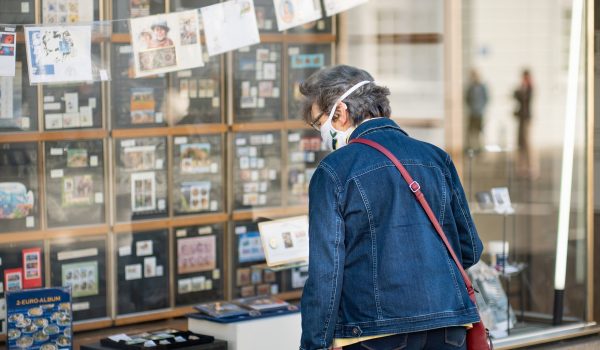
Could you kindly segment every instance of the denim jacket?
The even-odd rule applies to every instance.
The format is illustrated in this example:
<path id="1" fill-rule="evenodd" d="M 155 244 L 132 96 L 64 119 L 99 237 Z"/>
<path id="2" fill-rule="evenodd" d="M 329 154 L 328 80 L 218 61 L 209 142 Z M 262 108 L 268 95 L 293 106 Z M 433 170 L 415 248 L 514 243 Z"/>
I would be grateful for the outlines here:
<path id="1" fill-rule="evenodd" d="M 466 324 L 479 321 L 478 311 L 470 300 L 459 271 L 425 213 L 397 169 L 387 157 L 368 146 L 360 144 L 350 144 L 330 154 L 321 161 L 311 180 L 309 190 L 309 276 L 305 285 L 301 302 L 302 324 L 301 350 L 327 349 L 335 338 L 346 338 L 394 333 L 405 333 Z M 361 137 L 373 140 L 388 148 L 401 162 L 421 188 L 464 268 L 468 268 L 479 260 L 483 247 L 475 228 L 463 189 L 452 161 L 447 153 L 435 146 L 409 137 L 395 122 L 387 118 L 378 118 L 361 123 L 351 134 L 350 139 Z"/>

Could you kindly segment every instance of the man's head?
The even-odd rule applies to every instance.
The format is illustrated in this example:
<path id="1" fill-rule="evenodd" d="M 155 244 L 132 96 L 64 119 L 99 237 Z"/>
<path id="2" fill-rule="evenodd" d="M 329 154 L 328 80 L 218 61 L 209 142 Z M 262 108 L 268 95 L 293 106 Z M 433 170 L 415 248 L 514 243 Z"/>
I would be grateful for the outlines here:
<path id="1" fill-rule="evenodd" d="M 346 65 L 339 65 L 329 68 L 323 69 L 313 74 L 300 84 L 300 91 L 305 97 L 302 108 L 303 119 L 312 126 L 321 126 L 327 119 L 331 111 L 335 106 L 335 113 L 333 119 L 333 124 L 336 129 L 342 130 L 346 126 L 351 127 L 359 124 L 366 119 L 376 117 L 389 117 L 391 113 L 388 97 L 390 93 L 388 88 L 379 86 L 373 83 L 373 78 L 367 71 Z M 360 82 L 371 82 L 360 86 L 340 102 L 341 96 Z M 339 118 L 345 119 L 343 125 L 339 125 Z"/>

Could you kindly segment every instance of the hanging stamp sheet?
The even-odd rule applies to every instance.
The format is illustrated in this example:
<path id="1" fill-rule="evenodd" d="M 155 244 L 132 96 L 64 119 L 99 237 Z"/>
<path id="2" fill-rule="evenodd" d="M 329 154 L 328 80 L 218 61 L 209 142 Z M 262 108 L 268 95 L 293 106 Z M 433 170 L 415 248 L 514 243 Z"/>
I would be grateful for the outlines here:
<path id="1" fill-rule="evenodd" d="M 92 81 L 91 46 L 91 26 L 55 26 L 53 27 L 25 27 L 25 33 L 30 82 L 34 84 L 43 83 L 57 83 L 87 81 Z"/>

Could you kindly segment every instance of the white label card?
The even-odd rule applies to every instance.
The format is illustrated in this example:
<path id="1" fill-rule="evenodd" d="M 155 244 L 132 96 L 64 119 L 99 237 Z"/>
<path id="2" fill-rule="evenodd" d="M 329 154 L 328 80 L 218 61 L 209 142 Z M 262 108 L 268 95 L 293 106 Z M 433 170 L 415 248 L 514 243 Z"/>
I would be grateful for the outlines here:
<path id="1" fill-rule="evenodd" d="M 124 256 L 129 256 L 133 253 L 132 252 L 131 246 L 128 245 L 126 246 L 119 247 L 119 256 L 123 257 Z"/>
<path id="2" fill-rule="evenodd" d="M 64 176 L 64 172 L 63 169 L 53 169 L 55 170 L 51 170 L 51 178 L 62 178 Z"/>
<path id="3" fill-rule="evenodd" d="M 51 155 L 55 156 L 59 156 L 63 155 L 63 149 L 61 148 L 51 148 L 50 153 Z"/>
<path id="4" fill-rule="evenodd" d="M 26 217 L 26 226 L 27 228 L 31 228 L 35 226 L 35 218 L 33 216 L 30 216 Z M 0 261 L 0 266 L 1 264 L 1 259 Z"/>
<path id="5" fill-rule="evenodd" d="M 175 137 L 174 142 L 177 145 L 183 144 L 187 144 L 188 142 L 188 138 L 186 137 Z"/>

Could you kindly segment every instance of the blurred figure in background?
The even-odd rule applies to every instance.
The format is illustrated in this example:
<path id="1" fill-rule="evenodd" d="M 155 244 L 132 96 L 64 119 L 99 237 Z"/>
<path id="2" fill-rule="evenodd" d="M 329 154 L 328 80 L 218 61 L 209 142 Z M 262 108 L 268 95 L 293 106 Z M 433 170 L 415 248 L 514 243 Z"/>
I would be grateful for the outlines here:
<path id="1" fill-rule="evenodd" d="M 481 135 L 483 130 L 484 116 L 485 109 L 488 102 L 488 94 L 487 87 L 482 83 L 478 72 L 474 68 L 470 73 L 470 77 L 465 96 L 465 100 L 468 110 L 468 123 L 467 146 L 468 149 L 472 149 L 476 151 L 481 149 Z"/>
<path id="2" fill-rule="evenodd" d="M 531 103 L 533 96 L 533 87 L 530 70 L 525 68 L 522 73 L 520 84 L 513 94 L 513 96 L 517 103 L 514 115 L 518 122 L 518 150 L 516 167 L 517 175 L 523 177 L 534 176 L 532 167 L 531 166 L 531 152 L 529 139 L 530 137 L 530 127 L 532 115 L 531 107 Z"/>

